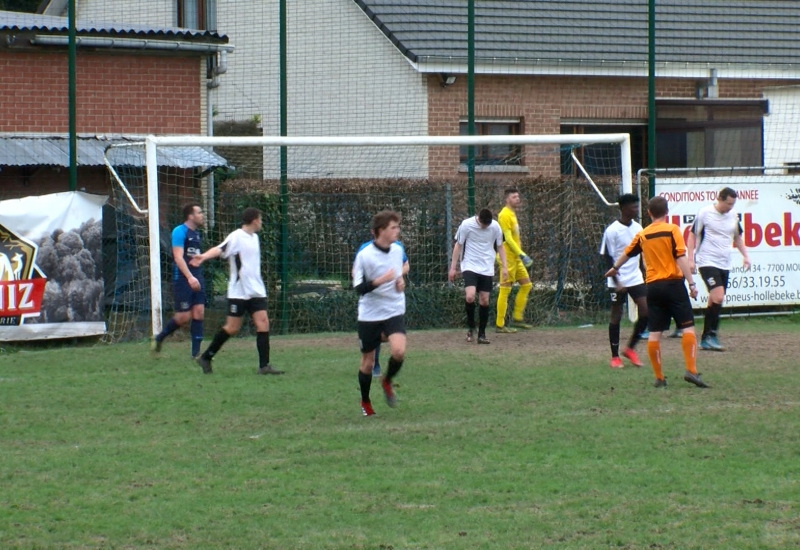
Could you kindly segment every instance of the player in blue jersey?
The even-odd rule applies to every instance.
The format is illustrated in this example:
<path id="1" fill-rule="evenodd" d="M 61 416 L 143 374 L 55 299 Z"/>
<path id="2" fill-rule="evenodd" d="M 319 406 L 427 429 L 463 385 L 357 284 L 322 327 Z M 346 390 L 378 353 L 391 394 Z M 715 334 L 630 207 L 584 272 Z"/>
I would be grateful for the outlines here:
<path id="1" fill-rule="evenodd" d="M 381 377 L 381 369 L 379 359 L 381 344 L 379 343 L 375 350 L 373 368 L 372 373 L 373 377 Z M 398 241 L 397 243 L 403 251 L 403 275 L 407 275 L 409 268 L 408 259 L 403 246 L 401 242 Z M 370 241 L 364 242 L 359 248 L 356 255 L 373 242 L 371 239 Z"/>
<path id="2" fill-rule="evenodd" d="M 199 228 L 204 227 L 204 216 L 201 206 L 192 202 L 183 208 L 184 222 L 172 231 L 172 251 L 174 262 L 172 282 L 173 283 L 174 315 L 166 324 L 161 332 L 153 337 L 151 344 L 152 351 L 156 353 L 160 352 L 165 338 L 182 326 L 190 322 L 191 346 L 191 357 L 196 357 L 200 350 L 203 334 L 204 307 L 206 299 L 202 268 L 189 265 L 191 258 L 201 253 L 201 235 Z"/>

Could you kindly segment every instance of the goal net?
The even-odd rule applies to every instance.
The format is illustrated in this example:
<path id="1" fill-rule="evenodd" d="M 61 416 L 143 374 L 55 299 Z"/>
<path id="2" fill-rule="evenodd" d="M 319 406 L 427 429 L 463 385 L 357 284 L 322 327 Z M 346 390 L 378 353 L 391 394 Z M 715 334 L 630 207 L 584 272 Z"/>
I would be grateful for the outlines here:
<path id="1" fill-rule="evenodd" d="M 238 227 L 243 208 L 258 207 L 265 221 L 261 232 L 262 272 L 269 291 L 269 312 L 273 331 L 298 333 L 352 330 L 355 326 L 357 295 L 351 290 L 350 273 L 356 250 L 370 238 L 370 217 L 384 208 L 401 213 L 401 238 L 411 266 L 407 290 L 407 325 L 413 329 L 456 327 L 463 325 L 463 281 L 448 284 L 447 276 L 454 235 L 461 221 L 485 207 L 496 216 L 504 204 L 504 189 L 516 186 L 523 200 L 517 212 L 523 249 L 535 260 L 529 272 L 534 285 L 525 314 L 535 324 L 583 324 L 597 321 L 607 311 L 604 270 L 598 251 L 604 227 L 617 217 L 616 196 L 632 189 L 628 134 L 535 136 L 361 137 L 148 137 L 146 142 L 110 148 L 105 157 L 113 179 L 117 245 L 117 274 L 115 298 L 108 325 L 113 339 L 142 338 L 160 329 L 163 319 L 172 314 L 170 232 L 180 223 L 183 204 L 196 201 L 205 209 L 204 249 L 217 244 Z M 205 264 L 207 327 L 213 327 L 225 317 L 227 262 L 211 261 Z M 188 159 L 185 166 L 163 160 L 170 157 Z M 494 315 L 495 291 L 490 315 Z"/>

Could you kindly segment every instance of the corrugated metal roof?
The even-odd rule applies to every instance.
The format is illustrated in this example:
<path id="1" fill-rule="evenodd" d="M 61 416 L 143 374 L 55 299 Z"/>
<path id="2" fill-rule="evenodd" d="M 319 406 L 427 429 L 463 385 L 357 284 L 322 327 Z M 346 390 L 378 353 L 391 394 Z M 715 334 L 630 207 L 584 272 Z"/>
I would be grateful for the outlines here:
<path id="1" fill-rule="evenodd" d="M 646 63 L 648 52 L 648 0 L 475 0 L 476 62 L 528 64 L 554 63 L 561 64 Z M 800 65 L 800 3 L 796 0 L 659 0 L 656 4 L 656 43 L 658 63 L 768 64 Z M 379 28 L 412 62 L 464 61 L 467 56 L 467 3 L 463 0 L 354 0 Z"/>
<path id="2" fill-rule="evenodd" d="M 59 136 L 41 137 L 7 137 L 0 137 L 0 166 L 69 166 L 69 142 L 67 138 Z M 160 147 L 158 151 L 158 165 L 180 168 L 208 168 L 229 165 L 224 158 L 211 151 L 201 147 Z M 79 166 L 104 166 L 104 151 L 111 144 L 133 143 L 139 139 L 111 138 L 102 137 L 78 137 L 77 142 L 77 162 Z M 111 162 L 131 166 L 144 166 L 144 147 L 126 147 L 112 153 Z"/>
<path id="3" fill-rule="evenodd" d="M 228 38 L 215 32 L 193 30 L 178 27 L 156 28 L 147 26 L 113 22 L 97 22 L 77 20 L 76 25 L 76 32 L 80 35 L 105 36 L 122 36 L 142 38 L 183 39 L 194 41 L 202 40 L 208 42 L 227 43 Z M 68 33 L 68 20 L 64 17 L 5 11 L 0 11 L 0 31 L 26 31 L 60 33 Z"/>

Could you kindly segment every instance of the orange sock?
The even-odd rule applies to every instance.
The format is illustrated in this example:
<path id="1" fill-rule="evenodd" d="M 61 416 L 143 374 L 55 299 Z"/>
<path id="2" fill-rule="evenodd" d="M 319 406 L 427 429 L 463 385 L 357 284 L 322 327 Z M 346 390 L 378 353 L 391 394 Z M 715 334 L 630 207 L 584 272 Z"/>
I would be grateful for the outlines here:
<path id="1" fill-rule="evenodd" d="M 648 355 L 652 366 L 655 377 L 660 380 L 664 379 L 662 372 L 661 356 L 660 349 L 660 342 L 656 341 L 648 341 L 647 346 Z"/>
<path id="2" fill-rule="evenodd" d="M 691 332 L 683 332 L 681 342 L 686 368 L 691 374 L 697 374 L 696 365 L 696 356 L 697 342 L 695 333 Z"/>

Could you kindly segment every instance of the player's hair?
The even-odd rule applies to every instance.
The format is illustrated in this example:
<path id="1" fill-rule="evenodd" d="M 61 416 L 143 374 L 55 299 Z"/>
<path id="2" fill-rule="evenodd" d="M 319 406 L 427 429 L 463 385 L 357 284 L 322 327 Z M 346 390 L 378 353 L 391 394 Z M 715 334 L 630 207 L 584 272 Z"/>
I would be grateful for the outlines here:
<path id="1" fill-rule="evenodd" d="M 508 197 L 510 194 L 519 193 L 519 189 L 514 186 L 510 186 L 512 187 L 507 187 L 504 191 L 504 197 Z"/>
<path id="2" fill-rule="evenodd" d="M 400 223 L 401 217 L 399 213 L 389 210 L 383 210 L 375 215 L 372 219 L 371 228 L 376 238 L 379 237 L 381 230 L 386 228 L 392 222 Z"/>
<path id="3" fill-rule="evenodd" d="M 478 217 L 478 221 L 483 225 L 489 225 L 492 221 L 492 214 L 491 210 L 485 208 L 479 211 Z"/>
<path id="4" fill-rule="evenodd" d="M 617 200 L 618 206 L 621 208 L 629 204 L 639 203 L 640 201 L 639 197 L 632 193 L 627 193 L 619 196 Z"/>
<path id="5" fill-rule="evenodd" d="M 242 222 L 244 226 L 251 223 L 257 219 L 261 217 L 261 211 L 254 207 L 247 207 L 242 213 Z"/>
<path id="6" fill-rule="evenodd" d="M 730 197 L 737 198 L 737 192 L 733 189 L 729 187 L 725 187 L 719 191 L 718 196 L 718 200 L 722 201 L 726 201 Z"/>
<path id="7" fill-rule="evenodd" d="M 658 218 L 665 216 L 668 212 L 668 203 L 667 199 L 661 196 L 657 196 L 650 199 L 648 203 L 648 211 L 653 219 Z"/>
<path id="8" fill-rule="evenodd" d="M 192 215 L 194 212 L 195 207 L 203 208 L 199 204 L 195 203 L 189 203 L 184 206 L 182 210 L 183 217 L 184 221 L 188 219 L 190 215 Z"/>

